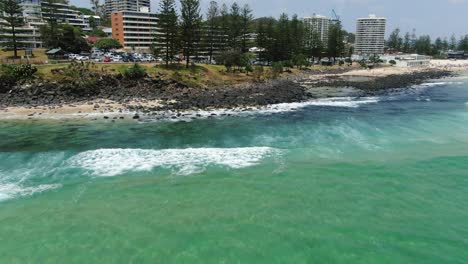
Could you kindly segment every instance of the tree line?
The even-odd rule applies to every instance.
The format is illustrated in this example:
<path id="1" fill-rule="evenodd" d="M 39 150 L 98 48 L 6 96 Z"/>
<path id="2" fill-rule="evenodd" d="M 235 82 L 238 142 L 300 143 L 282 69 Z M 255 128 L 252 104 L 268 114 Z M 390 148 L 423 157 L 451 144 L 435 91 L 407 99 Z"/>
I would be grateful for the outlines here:
<path id="1" fill-rule="evenodd" d="M 340 21 L 331 23 L 326 41 L 316 32 L 295 15 L 291 17 L 283 13 L 278 19 L 270 17 L 254 19 L 252 10 L 247 4 L 240 6 L 237 2 L 229 6 L 225 4 L 220 5 L 215 1 L 211 1 L 205 15 L 201 13 L 200 0 L 180 0 L 180 13 L 176 6 L 176 0 L 160 0 L 158 13 L 159 22 L 152 49 L 156 53 L 164 58 L 168 66 L 180 53 L 185 57 L 187 68 L 190 64 L 191 57 L 197 57 L 202 50 L 208 55 L 210 63 L 215 59 L 220 62 L 232 64 L 236 66 L 247 63 L 252 55 L 248 53 L 250 47 L 255 46 L 259 47 L 259 60 L 269 63 L 281 61 L 298 65 L 305 64 L 310 58 L 319 60 L 323 57 L 336 58 L 350 55 L 352 51 L 346 48 L 344 43 L 354 37 L 343 30 Z M 60 0 L 45 0 L 42 6 L 42 11 L 46 24 L 40 28 L 43 45 L 50 48 L 61 48 L 66 51 L 77 53 L 90 50 L 90 46 L 83 37 L 83 32 L 78 28 L 61 22 L 57 16 L 58 10 L 54 3 Z M 4 31 L 10 33 L 2 37 L 10 39 L 7 45 L 12 47 L 16 51 L 18 47 L 17 28 L 24 25 L 21 7 L 17 0 L 0 0 L 0 11 L 4 20 Z M 93 19 L 90 19 L 90 26 L 94 29 L 89 35 L 100 36 L 105 36 Z M 98 0 L 91 0 L 94 13 L 100 13 L 101 7 Z"/>
<path id="2" fill-rule="evenodd" d="M 390 35 L 387 41 L 387 46 L 390 51 L 397 51 L 405 53 L 415 53 L 434 56 L 438 56 L 445 52 L 449 50 L 458 50 L 468 52 L 468 35 L 463 36 L 458 40 L 454 34 L 449 38 L 451 39 L 437 37 L 433 42 L 429 35 L 422 35 L 418 37 L 415 32 L 411 33 L 407 32 L 402 36 L 399 28 L 396 28 Z"/>
<path id="3" fill-rule="evenodd" d="M 339 21 L 335 21 L 330 24 L 328 35 L 324 38 L 295 15 L 291 17 L 283 13 L 278 19 L 269 17 L 254 19 L 251 8 L 246 4 L 242 6 L 235 2 L 230 6 L 211 0 L 204 19 L 201 13 L 199 0 L 180 0 L 181 11 L 178 15 L 175 0 L 162 0 L 159 5 L 159 28 L 154 40 L 153 51 L 163 56 L 168 66 L 182 50 L 188 68 L 191 56 L 197 56 L 200 50 L 206 50 L 210 63 L 214 60 L 235 66 L 242 66 L 237 64 L 245 64 L 251 56 L 248 52 L 250 47 L 258 46 L 259 60 L 269 63 L 282 61 L 294 64 L 306 64 L 309 58 L 320 60 L 323 56 L 334 60 L 338 57 L 350 56 L 353 50 L 345 45 L 348 42 L 354 41 L 354 35 L 345 31 Z"/>

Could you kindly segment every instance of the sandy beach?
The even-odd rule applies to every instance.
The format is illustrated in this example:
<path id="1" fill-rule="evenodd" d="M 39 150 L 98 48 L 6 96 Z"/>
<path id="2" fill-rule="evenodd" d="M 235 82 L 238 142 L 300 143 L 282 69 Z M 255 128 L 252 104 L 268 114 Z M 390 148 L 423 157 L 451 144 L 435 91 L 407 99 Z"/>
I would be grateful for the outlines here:
<path id="1" fill-rule="evenodd" d="M 133 117 L 135 112 L 128 110 L 129 106 L 140 107 L 157 107 L 161 105 L 160 100 L 137 100 L 124 104 L 109 100 L 95 100 L 90 102 L 84 103 L 69 104 L 57 106 L 18 107 L 8 107 L 0 110 L 0 119 L 44 119 L 77 118 L 95 118 L 99 117 L 120 118 Z"/>

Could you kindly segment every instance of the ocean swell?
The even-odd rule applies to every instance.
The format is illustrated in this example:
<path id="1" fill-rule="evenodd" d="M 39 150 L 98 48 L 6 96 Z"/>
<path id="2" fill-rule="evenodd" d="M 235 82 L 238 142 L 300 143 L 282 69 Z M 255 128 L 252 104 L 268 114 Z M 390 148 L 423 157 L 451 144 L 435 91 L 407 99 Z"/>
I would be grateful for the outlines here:
<path id="1" fill-rule="evenodd" d="M 208 166 L 219 166 L 236 169 L 257 165 L 264 158 L 277 154 L 279 150 L 267 147 L 250 147 L 246 148 L 197 148 L 156 150 L 136 149 L 101 149 L 83 152 L 72 157 L 66 162 L 72 167 L 84 169 L 89 171 L 95 176 L 114 176 L 133 171 L 149 171 L 154 168 L 175 169 L 179 175 L 188 175 L 201 172 Z"/>

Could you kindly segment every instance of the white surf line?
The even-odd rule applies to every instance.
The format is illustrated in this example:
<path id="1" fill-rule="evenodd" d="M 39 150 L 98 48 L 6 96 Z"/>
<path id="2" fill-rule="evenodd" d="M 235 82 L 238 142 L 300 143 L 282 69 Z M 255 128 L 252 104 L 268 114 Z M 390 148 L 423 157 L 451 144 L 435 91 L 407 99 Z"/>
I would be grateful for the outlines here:
<path id="1" fill-rule="evenodd" d="M 188 175 L 204 171 L 207 166 L 219 166 L 234 169 L 238 169 L 256 165 L 263 159 L 270 156 L 278 155 L 281 152 L 277 149 L 266 147 L 247 147 L 245 148 L 199 148 L 177 149 L 152 150 L 140 149 L 101 149 L 88 151 L 80 153 L 70 158 L 66 163 L 72 167 L 84 169 L 89 171 L 95 176 L 114 176 L 133 171 L 149 171 L 155 168 L 175 169 L 179 175 Z"/>
<path id="2" fill-rule="evenodd" d="M 25 187 L 15 183 L 0 183 L 0 201 L 2 201 L 16 198 L 20 197 L 29 196 L 33 195 L 37 193 L 41 193 L 50 190 L 59 188 L 63 185 L 59 184 L 46 184 L 35 186 L 29 187 Z"/>

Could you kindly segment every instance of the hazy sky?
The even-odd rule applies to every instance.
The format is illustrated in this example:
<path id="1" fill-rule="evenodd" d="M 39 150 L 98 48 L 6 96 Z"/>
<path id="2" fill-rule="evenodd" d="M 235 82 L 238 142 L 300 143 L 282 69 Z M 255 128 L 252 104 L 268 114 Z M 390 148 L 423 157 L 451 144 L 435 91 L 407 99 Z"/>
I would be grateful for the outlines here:
<path id="1" fill-rule="evenodd" d="M 283 12 L 290 14 L 296 13 L 300 16 L 312 15 L 314 13 L 331 16 L 333 8 L 342 19 L 345 29 L 355 32 L 355 19 L 359 17 L 364 17 L 371 13 L 388 18 L 387 36 L 395 27 L 400 27 L 403 32 L 410 31 L 415 28 L 418 35 L 421 34 L 428 34 L 434 37 L 438 36 L 445 37 L 450 37 L 453 32 L 458 36 L 468 34 L 468 0 L 238 0 L 238 4 L 243 4 L 248 3 L 254 11 L 255 16 L 272 16 L 277 17 Z M 83 6 L 89 6 L 89 0 L 70 0 L 72 4 Z M 204 13 L 210 0 L 201 0 Z M 153 10 L 157 10 L 159 0 L 152 0 L 152 6 Z M 219 3 L 225 3 L 230 4 L 235 1 L 229 0 L 218 0 Z"/>

